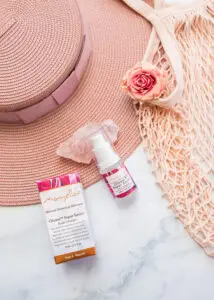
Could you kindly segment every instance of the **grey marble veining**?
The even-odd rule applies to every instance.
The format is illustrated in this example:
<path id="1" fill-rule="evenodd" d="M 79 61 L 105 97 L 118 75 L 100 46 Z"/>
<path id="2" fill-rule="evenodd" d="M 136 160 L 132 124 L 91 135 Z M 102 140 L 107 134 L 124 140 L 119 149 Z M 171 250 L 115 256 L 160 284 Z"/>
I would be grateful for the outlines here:
<path id="1" fill-rule="evenodd" d="M 161 192 L 157 186 L 146 157 L 140 146 L 126 163 L 138 186 L 137 198 L 129 205 L 118 204 L 111 196 L 102 181 L 86 190 L 86 199 L 95 237 L 97 244 L 97 256 L 58 265 L 54 264 L 50 242 L 42 209 L 40 205 L 30 207 L 12 208 L 0 208 L 0 300 L 113 300 L 117 299 L 126 300 L 199 300 L 203 299 L 214 300 L 213 280 L 214 276 L 214 260 L 206 256 L 201 248 L 193 241 L 183 229 L 181 224 L 167 208 L 167 201 L 161 197 Z"/>

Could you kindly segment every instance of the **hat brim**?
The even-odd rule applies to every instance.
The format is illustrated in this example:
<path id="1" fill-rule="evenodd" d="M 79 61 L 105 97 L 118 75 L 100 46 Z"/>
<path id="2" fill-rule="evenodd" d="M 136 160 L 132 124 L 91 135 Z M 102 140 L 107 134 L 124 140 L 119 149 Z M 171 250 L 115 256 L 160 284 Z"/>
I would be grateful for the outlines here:
<path id="1" fill-rule="evenodd" d="M 33 204 L 40 203 L 39 197 L 35 181 L 41 179 L 67 173 L 79 172 L 83 183 L 85 187 L 98 181 L 100 177 L 95 165 L 80 165 L 70 160 L 63 159 L 56 155 L 56 150 L 59 144 L 68 138 L 80 127 L 89 122 L 101 122 L 105 119 L 111 119 L 120 126 L 120 138 L 115 148 L 124 159 L 128 157 L 140 142 L 140 137 L 137 124 L 137 117 L 130 99 L 123 92 L 120 86 L 123 75 L 135 63 L 143 58 L 151 32 L 151 25 L 140 16 L 132 11 L 120 1 L 98 0 L 78 0 L 83 15 L 86 19 L 90 27 L 92 46 L 92 55 L 85 73 L 76 91 L 66 103 L 51 113 L 28 125 L 14 125 L 0 124 L 0 138 L 1 142 L 0 151 L 0 205 L 8 206 Z"/>

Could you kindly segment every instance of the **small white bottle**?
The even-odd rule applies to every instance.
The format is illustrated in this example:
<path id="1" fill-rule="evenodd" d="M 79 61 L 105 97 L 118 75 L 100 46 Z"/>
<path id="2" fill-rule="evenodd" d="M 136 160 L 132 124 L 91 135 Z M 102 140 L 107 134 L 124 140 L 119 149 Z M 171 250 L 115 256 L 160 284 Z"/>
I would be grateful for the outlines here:
<path id="1" fill-rule="evenodd" d="M 97 164 L 100 172 L 113 196 L 117 198 L 124 198 L 129 197 L 132 193 L 136 191 L 137 187 L 134 181 L 128 171 L 124 163 L 117 153 L 116 153 L 108 140 L 107 140 L 102 132 L 98 132 L 91 137 L 92 150 L 96 158 Z"/>

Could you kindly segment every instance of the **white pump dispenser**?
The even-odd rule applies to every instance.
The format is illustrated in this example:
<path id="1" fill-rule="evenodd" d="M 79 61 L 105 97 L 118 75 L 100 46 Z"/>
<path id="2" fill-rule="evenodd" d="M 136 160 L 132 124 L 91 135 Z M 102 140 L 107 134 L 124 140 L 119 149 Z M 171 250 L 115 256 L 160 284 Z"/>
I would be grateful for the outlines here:
<path id="1" fill-rule="evenodd" d="M 92 145 L 92 150 L 96 158 L 97 164 L 101 174 L 114 197 L 121 198 L 127 197 L 133 193 L 137 188 L 125 165 L 119 156 L 114 150 L 112 146 L 101 130 L 91 136 L 90 140 Z"/>
<path id="2" fill-rule="evenodd" d="M 114 151 L 109 141 L 107 141 L 107 140 L 101 132 L 99 132 L 97 133 L 91 137 L 91 141 L 93 149 L 92 149 L 96 157 L 98 166 L 100 170 L 103 170 L 108 168 L 115 164 L 121 160 L 117 153 Z"/>

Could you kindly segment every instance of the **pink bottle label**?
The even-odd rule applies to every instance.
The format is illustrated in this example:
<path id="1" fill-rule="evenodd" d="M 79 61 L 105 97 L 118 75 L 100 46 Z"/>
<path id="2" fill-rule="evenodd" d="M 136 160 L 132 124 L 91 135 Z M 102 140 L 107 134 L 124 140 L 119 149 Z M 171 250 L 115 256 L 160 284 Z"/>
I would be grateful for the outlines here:
<path id="1" fill-rule="evenodd" d="M 136 185 L 129 173 L 125 165 L 123 163 L 121 166 L 107 173 L 103 174 L 102 175 L 110 190 L 114 197 L 121 198 L 125 197 L 132 193 L 132 192 L 136 190 Z"/>

